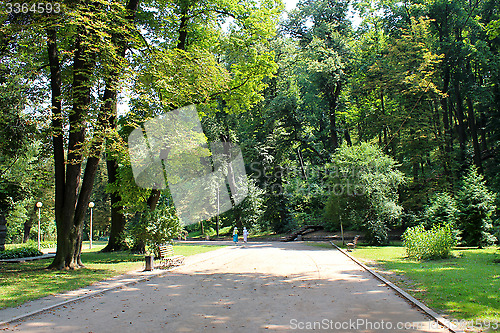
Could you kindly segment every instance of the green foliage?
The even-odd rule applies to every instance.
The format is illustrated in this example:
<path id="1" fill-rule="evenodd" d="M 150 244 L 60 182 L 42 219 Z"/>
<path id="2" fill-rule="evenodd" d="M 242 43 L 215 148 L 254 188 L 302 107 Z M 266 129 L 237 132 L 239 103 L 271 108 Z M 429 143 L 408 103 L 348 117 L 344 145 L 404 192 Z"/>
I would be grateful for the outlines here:
<path id="1" fill-rule="evenodd" d="M 133 244 L 133 248 L 137 244 L 145 244 L 147 249 L 151 252 L 156 252 L 158 245 L 167 243 L 179 235 L 182 230 L 181 224 L 176 214 L 175 207 L 164 198 L 163 197 L 154 211 L 148 210 L 143 212 L 141 216 L 133 219 L 130 223 L 129 231 Z"/>
<path id="2" fill-rule="evenodd" d="M 13 209 L 9 213 L 7 217 L 7 243 L 21 243 L 23 239 L 24 227 L 25 222 L 28 217 L 27 215 L 28 213 L 26 209 L 26 203 L 22 201 L 18 201 L 14 205 Z"/>
<path id="3" fill-rule="evenodd" d="M 10 249 L 6 249 L 5 251 L 1 251 L 0 254 L 0 259 L 6 259 L 21 258 L 39 256 L 43 254 L 42 252 L 38 250 L 37 245 L 37 244 L 32 243 L 28 243 L 22 246 Z"/>
<path id="4" fill-rule="evenodd" d="M 500 19 L 497 20 L 493 21 L 492 21 L 489 23 L 487 27 L 486 27 L 488 32 L 489 38 L 493 40 L 494 39 L 500 35 Z"/>
<path id="5" fill-rule="evenodd" d="M 9 158 L 24 155 L 26 146 L 29 144 L 31 134 L 36 131 L 35 122 L 23 112 L 32 92 L 30 91 L 24 70 L 25 63 L 18 58 L 14 51 L 22 52 L 24 47 L 21 45 L 17 45 L 10 47 L 6 47 L 9 43 L 9 39 L 15 40 L 15 36 L 9 36 L 4 33 L 4 27 L 0 26 L 0 59 L 3 59 L 0 63 L 0 125 L 2 129 L 0 132 L 0 167 Z"/>
<path id="6" fill-rule="evenodd" d="M 315 167 L 306 165 L 306 177 L 298 170 L 291 172 L 288 176 L 288 181 L 284 186 L 292 216 L 299 227 L 303 225 L 317 224 L 322 221 L 322 216 L 325 205 L 324 198 L 328 195 L 327 191 L 327 187 L 325 183 L 325 172 L 324 168 Z"/>
<path id="7" fill-rule="evenodd" d="M 386 222 L 381 219 L 375 219 L 373 220 L 367 220 L 364 225 L 365 233 L 365 238 L 368 243 L 374 245 L 380 245 L 387 244 L 388 242 L 389 223 Z"/>
<path id="8" fill-rule="evenodd" d="M 465 246 L 486 246 L 492 244 L 496 239 L 492 234 L 492 216 L 496 208 L 495 203 L 496 194 L 490 191 L 487 187 L 483 175 L 479 174 L 476 167 L 472 165 L 462 180 L 462 184 L 457 196 L 459 212 L 459 227 L 461 239 Z"/>
<path id="9" fill-rule="evenodd" d="M 419 260 L 440 259 L 449 257 L 454 246 L 456 246 L 456 238 L 450 225 L 445 224 L 440 226 L 436 225 L 429 230 L 425 230 L 424 226 L 420 225 L 408 228 L 403 235 L 403 243 L 408 257 Z"/>
<path id="10" fill-rule="evenodd" d="M 267 230 L 268 226 L 266 222 L 262 218 L 264 211 L 264 194 L 265 192 L 256 185 L 254 180 L 250 179 L 246 182 L 248 187 L 248 193 L 246 198 L 235 208 L 241 211 L 241 219 L 242 225 L 246 227 L 255 231 L 263 230 Z"/>
<path id="11" fill-rule="evenodd" d="M 402 207 L 398 205 L 398 186 L 404 182 L 404 175 L 397 169 L 396 161 L 376 147 L 367 143 L 350 147 L 343 145 L 334 156 L 334 161 L 328 165 L 331 194 L 325 212 L 325 219 L 330 228 L 339 230 L 340 219 L 345 227 L 360 228 L 366 232 L 365 240 L 373 244 L 382 244 L 386 242 L 388 229 L 396 224 L 402 212 Z"/>
<path id="12" fill-rule="evenodd" d="M 442 193 L 438 193 L 431 199 L 429 203 L 426 207 L 424 213 L 424 222 L 425 226 L 429 227 L 433 225 L 442 225 L 447 224 L 455 228 L 456 226 L 458 215 L 458 210 L 456 201 L 452 195 L 443 191 Z"/>

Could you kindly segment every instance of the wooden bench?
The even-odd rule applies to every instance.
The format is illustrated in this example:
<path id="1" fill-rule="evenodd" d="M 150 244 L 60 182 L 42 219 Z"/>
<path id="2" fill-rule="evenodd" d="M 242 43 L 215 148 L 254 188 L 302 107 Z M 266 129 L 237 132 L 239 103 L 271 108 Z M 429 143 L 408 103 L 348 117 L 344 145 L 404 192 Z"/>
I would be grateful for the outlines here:
<path id="1" fill-rule="evenodd" d="M 162 264 L 163 267 L 178 266 L 183 264 L 184 262 L 184 258 L 186 258 L 182 255 L 174 255 L 173 246 L 170 244 L 166 245 L 160 245 L 158 246 L 159 258 L 158 258 Z"/>
<path id="2" fill-rule="evenodd" d="M 356 248 L 358 240 L 360 236 L 361 235 L 356 235 L 353 240 L 353 241 L 347 244 L 348 251 L 350 251 Z"/>
<path id="3" fill-rule="evenodd" d="M 186 241 L 187 240 L 188 232 L 184 230 L 177 235 L 179 236 L 177 236 L 179 241 L 182 240 Z"/>

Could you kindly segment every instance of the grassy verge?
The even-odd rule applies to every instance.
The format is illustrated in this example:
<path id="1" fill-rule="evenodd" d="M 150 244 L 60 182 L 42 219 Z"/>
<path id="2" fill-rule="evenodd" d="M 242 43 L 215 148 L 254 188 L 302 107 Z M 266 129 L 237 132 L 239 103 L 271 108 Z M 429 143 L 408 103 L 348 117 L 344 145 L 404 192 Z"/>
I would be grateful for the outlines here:
<path id="1" fill-rule="evenodd" d="M 144 256 L 127 252 L 104 253 L 98 252 L 105 246 L 105 242 L 94 242 L 92 250 L 88 250 L 88 242 L 83 245 L 82 261 L 86 267 L 75 271 L 57 271 L 45 270 L 52 260 L 48 259 L 22 263 L 0 263 L 0 308 L 17 306 L 27 301 L 62 292 L 76 289 L 87 286 L 104 279 L 144 267 Z M 215 246 L 181 245 L 174 245 L 174 253 L 189 256 L 214 250 L 221 247 Z"/>
<path id="2" fill-rule="evenodd" d="M 359 247 L 351 253 L 354 257 L 358 258 L 384 275 L 390 280 L 406 290 L 413 296 L 432 308 L 457 319 L 472 320 L 476 322 L 500 322 L 500 263 L 495 263 L 498 253 L 498 248 L 457 250 L 453 251 L 453 258 L 433 261 L 417 261 L 406 259 L 404 248 L 399 246 L 391 246 L 387 247 Z"/>

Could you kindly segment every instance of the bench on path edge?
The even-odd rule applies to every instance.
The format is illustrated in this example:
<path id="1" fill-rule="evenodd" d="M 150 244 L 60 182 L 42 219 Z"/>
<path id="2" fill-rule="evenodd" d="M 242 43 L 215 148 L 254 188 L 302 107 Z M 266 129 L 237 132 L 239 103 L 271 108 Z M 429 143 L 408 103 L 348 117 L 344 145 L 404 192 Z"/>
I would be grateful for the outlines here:
<path id="1" fill-rule="evenodd" d="M 158 248 L 159 257 L 157 258 L 162 264 L 161 266 L 163 267 L 178 266 L 183 264 L 184 262 L 185 257 L 182 255 L 174 255 L 174 252 L 173 247 L 170 243 L 165 245 L 159 245 Z"/>
<path id="2" fill-rule="evenodd" d="M 353 241 L 347 244 L 348 251 L 351 251 L 356 248 L 358 240 L 360 236 L 361 235 L 356 235 L 353 240 Z"/>

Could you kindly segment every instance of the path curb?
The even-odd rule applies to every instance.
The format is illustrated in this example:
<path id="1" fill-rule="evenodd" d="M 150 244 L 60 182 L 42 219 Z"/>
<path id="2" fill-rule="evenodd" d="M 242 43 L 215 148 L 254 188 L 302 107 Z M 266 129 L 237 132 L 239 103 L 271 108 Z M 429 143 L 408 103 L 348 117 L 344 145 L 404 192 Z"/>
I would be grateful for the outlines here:
<path id="1" fill-rule="evenodd" d="M 47 253 L 39 256 L 29 257 L 18 258 L 6 259 L 0 259 L 0 262 L 7 263 L 16 263 L 33 261 L 38 260 L 51 258 L 55 257 L 55 253 Z"/>
<path id="2" fill-rule="evenodd" d="M 330 240 L 330 244 L 357 264 L 376 278 L 381 281 L 389 287 L 395 291 L 408 301 L 420 309 L 436 321 L 447 329 L 454 333 L 465 333 L 465 331 L 461 330 L 454 324 L 440 315 L 412 296 L 405 291 L 394 284 L 379 274 L 375 272 L 362 263 L 332 242 Z"/>
<path id="3" fill-rule="evenodd" d="M 99 295 L 104 293 L 138 283 L 150 280 L 151 278 L 160 277 L 170 272 L 174 271 L 183 266 L 176 266 L 166 270 L 159 270 L 158 272 L 149 274 L 149 275 L 137 278 L 130 281 L 121 283 L 119 282 L 115 286 L 94 291 L 92 291 L 84 295 L 68 299 L 24 314 L 19 315 L 14 317 L 0 322 L 0 327 L 38 314 L 47 311 L 51 310 L 70 303 L 75 302 Z M 193 262 L 188 264 L 189 265 L 196 264 L 219 256 L 220 255 L 210 256 L 210 257 L 199 260 Z M 212 251 L 216 252 L 217 250 Z M 232 246 L 228 248 L 232 248 Z"/>

